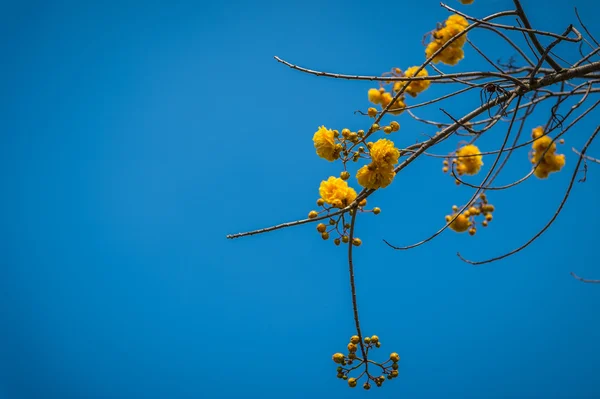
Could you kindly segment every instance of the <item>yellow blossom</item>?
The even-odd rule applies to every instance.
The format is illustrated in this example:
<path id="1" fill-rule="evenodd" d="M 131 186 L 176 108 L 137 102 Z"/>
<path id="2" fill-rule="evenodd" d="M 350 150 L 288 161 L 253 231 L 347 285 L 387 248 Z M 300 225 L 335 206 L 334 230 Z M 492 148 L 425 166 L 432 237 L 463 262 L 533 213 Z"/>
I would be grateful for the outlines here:
<path id="1" fill-rule="evenodd" d="M 401 95 L 397 100 L 393 102 L 389 109 L 389 112 L 395 115 L 397 115 L 403 112 L 406 106 L 404 102 L 404 99 Z M 387 92 L 383 92 L 381 96 L 381 104 L 382 108 L 387 107 L 392 102 L 394 98 L 391 93 Z"/>
<path id="2" fill-rule="evenodd" d="M 413 97 L 425 90 L 430 86 L 431 80 L 417 80 L 419 81 L 414 81 L 409 84 L 406 89 L 406 93 L 407 93 Z M 415 77 L 413 76 L 422 77 L 427 77 L 429 72 L 424 68 L 415 75 L 415 73 L 420 67 L 414 66 L 407 69 L 404 73 L 405 77 Z M 394 91 L 399 91 L 403 86 L 406 82 L 396 82 L 394 86 Z"/>
<path id="3" fill-rule="evenodd" d="M 532 144 L 532 152 L 530 160 L 535 165 L 539 163 L 533 172 L 536 177 L 544 179 L 548 177 L 550 173 L 557 172 L 563 168 L 566 162 L 565 155 L 563 154 L 555 154 L 556 150 L 556 145 L 549 136 L 545 135 L 542 127 L 537 127 L 532 130 L 532 136 L 535 140 Z"/>
<path id="4" fill-rule="evenodd" d="M 372 162 L 381 167 L 390 166 L 395 165 L 398 161 L 400 154 L 399 150 L 395 147 L 393 141 L 386 139 L 380 139 L 372 145 L 369 151 L 371 156 Z"/>
<path id="5" fill-rule="evenodd" d="M 466 19 L 459 15 L 450 15 L 446 21 L 444 26 L 433 33 L 432 40 L 427 46 L 425 52 L 428 59 L 444 45 L 454 38 L 454 39 L 441 53 L 437 54 L 433 60 L 434 63 L 441 62 L 450 65 L 456 65 L 460 60 L 464 58 L 463 46 L 466 42 L 466 35 L 457 36 L 469 25 Z"/>
<path id="6" fill-rule="evenodd" d="M 363 187 L 369 189 L 385 188 L 391 183 L 395 176 L 394 167 L 390 165 L 388 166 L 379 166 L 373 163 L 364 166 L 358 170 L 356 176 L 359 184 Z"/>
<path id="7" fill-rule="evenodd" d="M 380 90 L 373 88 L 368 90 L 368 97 L 369 101 L 375 104 L 380 104 L 381 102 L 381 94 Z"/>
<path id="8" fill-rule="evenodd" d="M 470 144 L 472 145 L 466 145 L 462 147 L 456 152 L 457 160 L 457 171 L 459 175 L 467 174 L 470 175 L 474 175 L 478 173 L 480 169 L 483 164 L 482 160 L 482 156 L 477 146 Z"/>
<path id="9" fill-rule="evenodd" d="M 341 150 L 341 146 L 336 146 L 334 136 L 333 130 L 328 129 L 324 126 L 321 126 L 315 134 L 314 133 L 313 140 L 315 149 L 318 156 L 325 159 L 329 161 L 333 161 L 339 158 L 339 155 Z"/>
<path id="10" fill-rule="evenodd" d="M 350 204 L 356 198 L 357 194 L 353 188 L 349 187 L 347 182 L 340 178 L 332 176 L 326 181 L 322 181 L 320 185 L 319 192 L 320 195 L 326 203 L 338 208 L 343 208 Z"/>

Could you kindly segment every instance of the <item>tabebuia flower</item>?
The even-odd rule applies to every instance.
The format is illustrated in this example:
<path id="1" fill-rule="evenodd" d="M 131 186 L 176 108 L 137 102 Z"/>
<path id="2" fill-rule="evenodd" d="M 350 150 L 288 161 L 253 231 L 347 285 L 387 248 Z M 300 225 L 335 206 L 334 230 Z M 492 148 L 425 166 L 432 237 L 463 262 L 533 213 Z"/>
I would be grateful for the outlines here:
<path id="1" fill-rule="evenodd" d="M 313 140 L 315 149 L 318 156 L 329 161 L 334 161 L 339 158 L 340 153 L 342 148 L 341 145 L 335 143 L 335 136 L 333 130 L 328 129 L 324 126 L 320 126 L 317 132 L 314 133 Z"/>
<path id="2" fill-rule="evenodd" d="M 343 208 L 351 204 L 356 199 L 357 195 L 356 191 L 353 188 L 349 187 L 347 182 L 340 178 L 332 176 L 325 181 L 322 181 L 319 188 L 319 193 L 324 202 L 338 208 Z"/>
<path id="3" fill-rule="evenodd" d="M 556 154 L 556 145 L 550 137 L 544 134 L 544 131 L 542 127 L 537 127 L 532 130 L 532 138 L 536 140 L 532 143 L 531 162 L 535 165 L 534 175 L 539 178 L 544 179 L 548 177 L 550 173 L 557 172 L 563 168 L 566 162 L 565 155 L 563 154 Z"/>

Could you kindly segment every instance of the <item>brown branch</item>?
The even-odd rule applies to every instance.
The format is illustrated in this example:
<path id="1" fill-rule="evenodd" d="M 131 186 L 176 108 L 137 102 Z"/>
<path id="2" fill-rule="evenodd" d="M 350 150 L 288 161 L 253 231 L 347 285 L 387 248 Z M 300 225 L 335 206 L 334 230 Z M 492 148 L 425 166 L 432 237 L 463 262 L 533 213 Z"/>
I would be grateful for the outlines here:
<path id="1" fill-rule="evenodd" d="M 588 279 L 583 278 L 577 275 L 573 272 L 570 272 L 571 275 L 576 279 L 582 282 L 587 283 L 596 284 L 600 284 L 600 280 Z"/>
<path id="2" fill-rule="evenodd" d="M 367 373 L 368 367 L 367 358 L 367 354 L 365 350 L 362 333 L 361 331 L 359 318 L 357 301 L 356 296 L 356 290 L 354 274 L 354 270 L 352 252 L 354 246 L 353 241 L 355 221 L 357 213 L 357 209 L 356 206 L 353 210 L 351 220 L 349 233 L 348 252 L 349 273 L 350 279 L 351 290 L 353 310 L 354 317 L 357 334 L 360 340 L 359 342 L 362 354 L 365 361 L 365 370 Z"/>

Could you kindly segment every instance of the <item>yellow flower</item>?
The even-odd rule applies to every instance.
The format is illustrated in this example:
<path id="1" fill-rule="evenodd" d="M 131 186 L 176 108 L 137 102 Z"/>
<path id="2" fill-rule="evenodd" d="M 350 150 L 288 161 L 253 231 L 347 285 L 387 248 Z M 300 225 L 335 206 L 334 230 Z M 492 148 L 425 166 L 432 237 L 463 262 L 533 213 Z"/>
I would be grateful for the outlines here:
<path id="1" fill-rule="evenodd" d="M 373 88 L 368 90 L 368 97 L 369 101 L 375 104 L 380 104 L 381 102 L 381 93 L 378 89 Z"/>
<path id="2" fill-rule="evenodd" d="M 563 154 L 555 154 L 556 150 L 556 145 L 549 136 L 545 135 L 542 127 L 537 127 L 532 130 L 532 136 L 535 140 L 532 144 L 532 152 L 530 160 L 535 166 L 539 161 L 539 165 L 535 167 L 534 174 L 536 177 L 544 179 L 548 177 L 550 173 L 557 172 L 563 168 L 566 162 L 565 155 Z"/>
<path id="3" fill-rule="evenodd" d="M 418 81 L 414 81 L 409 84 L 406 90 L 407 93 L 413 97 L 425 90 L 430 86 L 431 80 L 420 80 Z M 404 73 L 406 77 L 414 77 L 415 73 L 419 67 L 414 66 L 407 69 Z M 422 69 L 416 76 L 419 77 L 425 77 L 429 75 L 426 69 Z M 394 86 L 394 91 L 399 91 L 402 86 L 405 82 L 397 82 Z"/>
<path id="4" fill-rule="evenodd" d="M 368 189 L 372 189 L 385 188 L 391 183 L 394 178 L 395 174 L 393 166 L 386 166 L 380 167 L 373 163 L 364 166 L 358 170 L 356 175 L 359 185 Z"/>
<path id="5" fill-rule="evenodd" d="M 482 160 L 482 156 L 477 146 L 470 144 L 472 145 L 466 145 L 462 147 L 456 152 L 457 160 L 457 171 L 459 175 L 466 174 L 470 175 L 474 175 L 478 173 L 480 169 L 483 164 Z"/>
<path id="6" fill-rule="evenodd" d="M 449 226 L 451 229 L 457 232 L 463 232 L 467 231 L 471 224 L 471 223 L 468 217 L 463 214 L 460 214 Z"/>
<path id="7" fill-rule="evenodd" d="M 334 134 L 332 130 L 325 128 L 325 126 L 321 126 L 315 133 L 313 137 L 314 147 L 316 148 L 316 152 L 318 156 L 329 161 L 333 161 L 339 158 L 339 155 L 341 148 L 335 145 Z"/>
<path id="8" fill-rule="evenodd" d="M 373 163 L 380 167 L 392 166 L 398 163 L 398 159 L 400 155 L 399 150 L 395 147 L 393 142 L 387 139 L 380 139 L 372 145 L 369 150 L 371 157 Z"/>
<path id="9" fill-rule="evenodd" d="M 404 102 L 404 99 L 401 95 L 397 100 L 393 102 L 389 109 L 389 112 L 395 115 L 397 115 L 403 112 L 406 106 Z M 387 92 L 383 92 L 381 96 L 381 104 L 382 108 L 387 107 L 392 102 L 394 98 L 391 93 Z"/>
<path id="10" fill-rule="evenodd" d="M 447 18 L 446 25 L 450 25 L 454 24 L 462 26 L 464 28 L 468 27 L 469 25 L 468 21 L 463 17 L 457 14 L 453 14 Z M 472 3 L 474 1 L 472 0 L 469 1 L 471 2 L 469 3 L 466 2 L 470 0 L 462 0 L 463 4 L 468 4 Z"/>
<path id="11" fill-rule="evenodd" d="M 322 181 L 319 189 L 319 193 L 326 203 L 338 208 L 344 208 L 355 200 L 357 193 L 353 188 L 349 187 L 347 182 L 337 177 L 332 176 L 326 181 Z"/>
<path id="12" fill-rule="evenodd" d="M 441 62 L 450 65 L 456 65 L 460 60 L 464 58 L 463 46 L 466 42 L 466 35 L 455 37 L 458 35 L 469 25 L 466 19 L 461 16 L 455 14 L 450 16 L 445 22 L 445 26 L 435 31 L 432 36 L 432 40 L 427 46 L 425 51 L 427 58 L 431 57 L 434 53 L 450 40 L 456 37 L 446 48 L 433 59 L 433 63 Z"/>

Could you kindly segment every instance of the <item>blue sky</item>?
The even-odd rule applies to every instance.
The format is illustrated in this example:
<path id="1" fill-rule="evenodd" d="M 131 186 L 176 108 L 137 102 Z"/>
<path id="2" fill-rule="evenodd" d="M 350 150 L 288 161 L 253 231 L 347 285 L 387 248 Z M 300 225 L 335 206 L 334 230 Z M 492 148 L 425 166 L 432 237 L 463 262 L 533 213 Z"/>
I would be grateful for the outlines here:
<path id="1" fill-rule="evenodd" d="M 399 378 L 370 393 L 350 389 L 337 378 L 331 355 L 343 349 L 354 332 L 345 251 L 321 240 L 312 224 L 237 240 L 226 240 L 224 235 L 302 218 L 314 207 L 320 181 L 340 172 L 339 167 L 316 158 L 311 139 L 317 127 L 364 129 L 369 122 L 352 111 L 366 108 L 369 83 L 330 80 L 301 74 L 273 61 L 274 55 L 316 70 L 376 75 L 396 66 L 404 68 L 423 62 L 422 35 L 448 14 L 433 1 L 384 3 L 360 2 L 65 2 L 4 2 L 0 18 L 1 86 L 0 168 L 2 175 L 0 244 L 3 252 L 0 311 L 0 398 L 293 398 L 343 396 L 427 398 L 599 398 L 597 379 L 600 368 L 600 287 L 574 281 L 569 272 L 600 279 L 596 226 L 599 222 L 600 168 L 590 164 L 587 183 L 577 184 L 567 205 L 551 230 L 526 251 L 500 262 L 474 268 L 456 259 L 457 250 L 477 261 L 518 247 L 545 224 L 558 205 L 576 162 L 570 146 L 580 147 L 596 125 L 597 111 L 566 136 L 567 167 L 546 181 L 532 179 L 515 189 L 488 195 L 496 207 L 494 222 L 474 237 L 448 232 L 425 246 L 404 253 L 391 250 L 380 239 L 402 246 L 421 240 L 440 227 L 451 206 L 467 201 L 471 192 L 441 173 L 441 160 L 421 159 L 396 178 L 395 184 L 368 200 L 383 210 L 379 216 L 359 215 L 356 230 L 365 243 L 356 252 L 357 290 L 364 333 L 382 338 L 381 359 L 394 350 L 402 356 Z M 562 32 L 574 18 L 571 6 L 576 5 L 594 33 L 600 6 L 591 1 L 545 1 L 542 8 L 532 0 L 523 2 L 535 27 Z M 402 146 L 435 131 L 398 116 L 402 129 L 391 138 Z M 526 149 L 514 157 L 497 183 L 505 184 L 529 172 Z M 449 3 L 477 16 L 511 8 L 511 0 L 477 1 L 470 7 Z M 496 59 L 514 54 L 488 35 L 475 33 L 470 37 Z M 480 101 L 478 94 L 444 105 L 454 113 L 467 112 Z M 453 70 L 489 69 L 469 48 L 465 59 Z M 502 131 L 482 140 L 483 150 L 498 148 Z M 525 134 L 544 121 L 543 115 L 525 125 Z M 436 106 L 418 115 L 441 119 Z M 561 54 L 574 58 L 577 49 L 564 47 Z M 456 140 L 435 152 L 444 153 L 456 147 Z M 600 156 L 600 143 L 593 144 L 589 154 Z M 441 89 L 431 89 L 422 99 L 432 98 Z"/>

